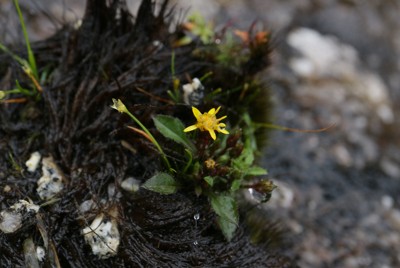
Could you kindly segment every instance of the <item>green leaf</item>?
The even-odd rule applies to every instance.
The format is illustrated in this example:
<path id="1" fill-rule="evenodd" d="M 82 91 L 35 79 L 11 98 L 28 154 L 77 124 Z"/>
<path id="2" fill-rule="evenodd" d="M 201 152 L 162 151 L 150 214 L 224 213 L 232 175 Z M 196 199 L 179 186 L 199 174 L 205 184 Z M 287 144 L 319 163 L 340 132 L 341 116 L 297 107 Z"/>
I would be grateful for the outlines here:
<path id="1" fill-rule="evenodd" d="M 244 149 L 241 155 L 244 163 L 248 167 L 252 165 L 254 161 L 254 152 L 250 149 Z"/>
<path id="2" fill-rule="evenodd" d="M 239 190 L 241 185 L 242 179 L 236 179 L 232 182 L 230 190 L 231 192 L 235 192 L 235 191 Z"/>
<path id="3" fill-rule="evenodd" d="M 258 176 L 262 175 L 266 175 L 268 173 L 266 169 L 256 166 L 254 166 L 249 168 L 245 171 L 246 175 Z"/>
<path id="4" fill-rule="evenodd" d="M 14 4 L 16 8 L 19 18 L 19 19 L 25 40 L 26 45 L 27 49 L 29 64 L 29 66 L 36 80 L 38 80 L 38 75 L 36 63 L 34 55 L 30 45 L 30 42 L 25 24 L 22 14 L 21 10 L 20 9 L 18 0 L 14 0 Z"/>
<path id="5" fill-rule="evenodd" d="M 197 151 L 194 145 L 188 138 L 184 132 L 184 126 L 180 120 L 174 117 L 169 116 L 165 115 L 158 115 L 153 118 L 156 127 L 160 132 L 161 134 L 167 138 L 171 139 L 176 142 L 184 146 L 193 152 Z"/>
<path id="6" fill-rule="evenodd" d="M 237 169 L 242 171 L 246 170 L 252 165 L 254 161 L 254 157 L 253 152 L 249 149 L 244 149 L 241 154 L 240 156 L 235 159 L 232 160 L 232 166 Z"/>
<path id="7" fill-rule="evenodd" d="M 145 182 L 142 187 L 148 190 L 156 192 L 162 194 L 171 194 L 175 193 L 178 189 L 179 185 L 178 184 L 172 176 L 167 173 L 159 172 L 161 173 L 157 173 L 152 177 Z"/>
<path id="8" fill-rule="evenodd" d="M 214 183 L 214 178 L 210 176 L 207 176 L 203 178 L 208 184 L 212 187 Z"/>
<path id="9" fill-rule="evenodd" d="M 218 216 L 218 223 L 226 239 L 229 241 L 231 240 L 237 227 L 239 218 L 238 215 L 237 205 L 235 200 L 232 195 L 222 194 L 212 195 L 210 197 L 211 201 L 211 205 L 213 209 Z"/>
<path id="10" fill-rule="evenodd" d="M 229 242 L 233 237 L 234 233 L 237 228 L 237 223 L 232 223 L 232 222 L 221 217 L 218 217 L 217 221 L 219 226 L 225 237 Z"/>

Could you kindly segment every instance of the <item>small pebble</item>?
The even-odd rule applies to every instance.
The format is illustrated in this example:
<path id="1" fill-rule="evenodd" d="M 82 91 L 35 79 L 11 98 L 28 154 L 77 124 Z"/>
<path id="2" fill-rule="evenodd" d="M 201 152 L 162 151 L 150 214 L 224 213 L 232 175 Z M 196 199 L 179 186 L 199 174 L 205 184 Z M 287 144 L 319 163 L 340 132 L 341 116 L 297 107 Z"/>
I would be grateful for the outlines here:
<path id="1" fill-rule="evenodd" d="M 386 209 L 387 209 L 387 210 L 392 208 L 394 204 L 394 201 L 392 197 L 387 195 L 383 195 L 385 196 L 382 196 L 381 201 L 382 206 Z"/>
<path id="2" fill-rule="evenodd" d="M 37 213 L 40 207 L 39 206 L 24 200 L 19 200 L 18 202 L 8 208 L 0 212 L 0 230 L 5 233 L 12 233 L 16 231 L 21 228 L 23 219 L 29 216 L 29 213 Z"/>
<path id="3" fill-rule="evenodd" d="M 47 157 L 42 159 L 42 177 L 38 181 L 37 193 L 42 200 L 48 200 L 52 198 L 60 192 L 61 192 L 64 187 L 64 178 L 61 171 L 55 163 L 53 157 Z"/>
<path id="4" fill-rule="evenodd" d="M 89 228 L 88 226 L 82 230 L 82 233 L 86 242 L 91 246 L 93 254 L 98 256 L 102 259 L 106 259 L 112 256 L 116 255 L 117 251 L 120 241 L 120 235 L 118 229 L 117 224 L 115 220 L 106 220 L 103 214 L 99 214 L 93 221 Z"/>
<path id="5" fill-rule="evenodd" d="M 26 165 L 28 171 L 31 172 L 35 172 L 36 170 L 39 165 L 41 158 L 41 154 L 39 152 L 35 152 L 31 154 L 30 158 L 26 161 L 25 165 Z"/>
<path id="6" fill-rule="evenodd" d="M 126 191 L 131 192 L 135 192 L 139 190 L 140 186 L 140 181 L 131 177 L 130 177 L 121 182 L 121 187 Z"/>
<path id="7" fill-rule="evenodd" d="M 43 261 L 45 256 L 45 249 L 43 247 L 39 246 L 36 248 L 36 252 L 37 258 L 39 261 Z"/>

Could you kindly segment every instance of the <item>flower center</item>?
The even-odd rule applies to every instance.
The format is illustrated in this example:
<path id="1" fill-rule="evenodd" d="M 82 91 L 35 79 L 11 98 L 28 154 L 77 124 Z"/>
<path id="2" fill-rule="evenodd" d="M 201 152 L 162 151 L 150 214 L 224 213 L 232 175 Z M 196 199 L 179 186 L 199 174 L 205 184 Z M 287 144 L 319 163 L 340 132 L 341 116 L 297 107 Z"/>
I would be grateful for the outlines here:
<path id="1" fill-rule="evenodd" d="M 201 116 L 198 121 L 198 127 L 202 130 L 206 130 L 215 129 L 217 122 L 216 118 L 214 115 L 210 115 L 205 113 L 206 114 L 201 115 Z"/>

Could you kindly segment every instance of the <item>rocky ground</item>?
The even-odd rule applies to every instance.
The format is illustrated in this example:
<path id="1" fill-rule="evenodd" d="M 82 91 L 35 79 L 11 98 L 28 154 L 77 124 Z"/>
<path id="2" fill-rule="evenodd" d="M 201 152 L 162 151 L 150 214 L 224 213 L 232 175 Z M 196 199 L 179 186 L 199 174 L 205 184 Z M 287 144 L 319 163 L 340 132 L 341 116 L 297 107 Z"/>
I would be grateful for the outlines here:
<path id="1" fill-rule="evenodd" d="M 298 1 L 260 0 L 201 0 L 183 1 L 185 7 L 191 6 L 218 24 L 229 22 L 238 27 L 247 28 L 257 19 L 273 32 L 275 48 L 272 67 L 265 72 L 265 81 L 270 84 L 274 104 L 275 123 L 293 128 L 308 129 L 322 128 L 334 124 L 328 131 L 320 133 L 302 133 L 275 131 L 271 136 L 269 145 L 262 159 L 274 180 L 279 187 L 265 208 L 287 228 L 288 239 L 293 243 L 293 251 L 301 267 L 400 267 L 400 154 L 399 146 L 400 106 L 396 105 L 400 100 L 400 4 L 393 0 L 371 1 L 349 0 L 302 0 Z M 54 18 L 71 22 L 82 16 L 82 1 L 70 0 L 66 1 L 42 1 L 40 5 L 21 0 L 24 10 L 29 12 L 31 38 L 37 40 L 49 35 L 57 26 L 57 21 L 50 21 L 40 13 L 41 9 L 47 10 Z M 8 22 L 9 27 L 19 28 L 10 11 L 13 7 L 11 1 L 0 1 L 1 9 L 0 19 Z M 18 36 L 18 32 L 1 29 L 4 40 L 10 40 Z M 133 10 L 137 3 L 132 1 L 131 6 Z"/>

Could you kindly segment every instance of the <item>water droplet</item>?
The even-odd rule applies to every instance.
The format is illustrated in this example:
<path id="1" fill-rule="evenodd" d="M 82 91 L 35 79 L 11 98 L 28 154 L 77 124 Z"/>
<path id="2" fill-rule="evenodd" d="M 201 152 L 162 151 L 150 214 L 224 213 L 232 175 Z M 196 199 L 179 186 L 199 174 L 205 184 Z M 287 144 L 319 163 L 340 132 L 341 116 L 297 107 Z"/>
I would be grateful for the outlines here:
<path id="1" fill-rule="evenodd" d="M 197 212 L 194 216 L 194 220 L 198 221 L 200 218 L 200 214 L 198 213 Z"/>
<path id="2" fill-rule="evenodd" d="M 198 246 L 198 244 L 199 244 L 197 240 L 196 240 L 192 243 L 196 246 Z"/>
<path id="3" fill-rule="evenodd" d="M 258 203 L 265 203 L 269 199 L 268 195 L 261 193 L 251 188 L 249 188 L 248 191 L 250 194 L 252 200 Z"/>

